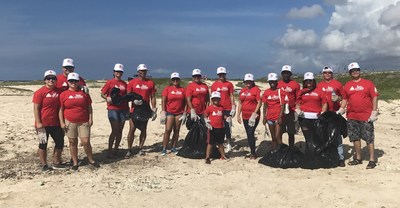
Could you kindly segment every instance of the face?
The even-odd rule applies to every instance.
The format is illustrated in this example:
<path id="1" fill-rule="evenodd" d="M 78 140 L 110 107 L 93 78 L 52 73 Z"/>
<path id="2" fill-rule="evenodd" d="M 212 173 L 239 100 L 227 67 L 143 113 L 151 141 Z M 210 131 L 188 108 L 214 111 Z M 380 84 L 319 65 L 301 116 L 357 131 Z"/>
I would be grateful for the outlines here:
<path id="1" fill-rule="evenodd" d="M 67 75 L 72 72 L 74 72 L 74 67 L 72 66 L 64 66 L 63 69 L 64 74 Z"/>
<path id="2" fill-rule="evenodd" d="M 323 75 L 323 79 L 327 81 L 328 81 L 332 80 L 333 76 L 333 73 L 329 71 L 325 71 L 321 74 Z"/>
<path id="3" fill-rule="evenodd" d="M 114 74 L 115 78 L 121 78 L 123 75 L 123 71 L 114 71 Z"/>
<path id="4" fill-rule="evenodd" d="M 282 79 L 286 81 L 290 80 L 292 73 L 288 71 L 283 71 L 282 73 L 281 71 Z"/>
<path id="5" fill-rule="evenodd" d="M 219 80 L 224 81 L 226 80 L 226 74 L 224 73 L 220 73 L 219 75 L 218 73 Z"/>
<path id="6" fill-rule="evenodd" d="M 279 82 L 276 81 L 268 81 L 268 82 L 270 86 L 270 88 L 275 89 L 277 87 L 277 83 Z"/>
<path id="7" fill-rule="evenodd" d="M 178 78 L 172 78 L 171 81 L 172 85 L 176 86 L 180 84 L 180 79 Z"/>
<path id="8" fill-rule="evenodd" d="M 354 79 L 358 79 L 360 76 L 360 69 L 351 69 L 349 72 L 350 76 Z"/>
<path id="9" fill-rule="evenodd" d="M 246 80 L 245 82 L 244 80 L 244 85 L 248 88 L 250 88 L 254 86 L 254 81 Z"/>
<path id="10" fill-rule="evenodd" d="M 147 70 L 139 70 L 138 73 L 138 77 L 142 78 L 142 79 L 146 78 L 147 72 Z"/>
<path id="11" fill-rule="evenodd" d="M 69 88 L 76 90 L 78 87 L 79 80 L 68 80 L 69 86 Z"/>
<path id="12" fill-rule="evenodd" d="M 220 102 L 220 98 L 213 98 L 211 99 L 213 104 L 216 105 L 218 105 Z"/>
<path id="13" fill-rule="evenodd" d="M 313 86 L 313 80 L 311 79 L 308 79 L 304 80 L 304 81 L 307 88 L 312 88 Z"/>
<path id="14" fill-rule="evenodd" d="M 55 84 L 57 80 L 56 76 L 46 76 L 44 79 L 46 85 L 51 87 L 55 86 Z"/>
<path id="15" fill-rule="evenodd" d="M 201 82 L 201 75 L 193 75 L 192 78 L 193 81 L 198 83 Z"/>

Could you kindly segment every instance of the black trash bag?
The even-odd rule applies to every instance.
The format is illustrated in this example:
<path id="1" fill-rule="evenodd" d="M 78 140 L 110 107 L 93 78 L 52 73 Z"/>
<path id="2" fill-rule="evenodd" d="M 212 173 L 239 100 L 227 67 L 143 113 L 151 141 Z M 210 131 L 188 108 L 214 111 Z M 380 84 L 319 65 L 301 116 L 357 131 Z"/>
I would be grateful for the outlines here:
<path id="1" fill-rule="evenodd" d="M 277 150 L 273 150 L 269 152 L 257 162 L 271 167 L 278 168 L 284 168 L 282 169 L 291 168 L 296 168 L 300 167 L 301 162 L 303 155 L 303 153 L 295 146 L 289 146 L 285 144 L 282 144 Z"/>
<path id="2" fill-rule="evenodd" d="M 207 137 L 207 132 L 208 130 L 200 120 L 193 122 L 192 127 L 189 131 L 185 138 L 185 140 L 182 148 L 179 150 L 177 155 L 185 158 L 196 159 L 203 159 L 206 157 Z M 216 159 L 221 157 L 217 148 L 214 145 L 214 147 L 211 154 L 211 158 L 215 158 Z"/>
<path id="3" fill-rule="evenodd" d="M 119 95 L 120 91 L 120 89 L 116 87 L 112 88 L 110 93 L 110 97 L 112 100 L 112 104 L 115 105 L 120 105 L 122 100 L 122 96 Z"/>

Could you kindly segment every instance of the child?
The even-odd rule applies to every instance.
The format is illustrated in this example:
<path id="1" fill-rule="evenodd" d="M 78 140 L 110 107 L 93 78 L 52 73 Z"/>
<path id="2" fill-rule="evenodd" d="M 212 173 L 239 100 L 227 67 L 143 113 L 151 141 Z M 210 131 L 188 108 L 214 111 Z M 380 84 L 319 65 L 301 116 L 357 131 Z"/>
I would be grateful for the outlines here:
<path id="1" fill-rule="evenodd" d="M 211 97 L 212 105 L 207 107 L 204 114 L 206 126 L 209 130 L 208 131 L 209 135 L 207 140 L 208 146 L 207 144 L 206 157 L 206 164 L 211 164 L 210 156 L 213 147 L 216 143 L 218 145 L 218 149 L 221 155 L 221 160 L 228 159 L 225 157 L 223 144 L 225 135 L 224 124 L 224 119 L 230 120 L 232 116 L 226 117 L 223 113 L 224 109 L 220 104 L 221 96 L 219 91 L 213 91 Z"/>

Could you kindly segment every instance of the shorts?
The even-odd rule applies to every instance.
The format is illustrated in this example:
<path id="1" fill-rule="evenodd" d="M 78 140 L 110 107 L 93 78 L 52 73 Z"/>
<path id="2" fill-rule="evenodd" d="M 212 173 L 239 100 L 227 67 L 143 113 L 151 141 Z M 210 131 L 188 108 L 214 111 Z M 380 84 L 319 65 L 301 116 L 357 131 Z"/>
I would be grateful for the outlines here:
<path id="1" fill-rule="evenodd" d="M 296 133 L 295 122 L 294 111 L 290 111 L 289 114 L 285 114 L 282 121 L 281 127 L 282 133 L 287 132 L 289 134 L 294 134 Z"/>
<path id="2" fill-rule="evenodd" d="M 184 114 L 182 113 L 178 114 L 174 114 L 169 112 L 166 112 L 166 116 L 178 116 Z"/>
<path id="3" fill-rule="evenodd" d="M 55 144 L 55 149 L 60 149 L 62 150 L 64 146 L 64 132 L 60 126 L 46 126 L 48 127 L 44 127 L 46 131 L 46 136 L 48 141 L 49 136 L 49 134 L 52 138 Z M 39 149 L 46 150 L 47 148 L 47 143 L 45 144 L 39 144 Z"/>
<path id="4" fill-rule="evenodd" d="M 365 141 L 368 144 L 373 144 L 374 142 L 374 127 L 372 122 L 362 121 L 360 121 L 348 119 L 347 121 L 348 133 L 349 139 L 351 142 L 358 141 L 361 139 Z"/>
<path id="5" fill-rule="evenodd" d="M 73 123 L 69 122 L 71 121 L 66 120 L 66 127 L 67 125 L 66 136 L 69 138 L 88 138 L 90 137 L 90 133 L 91 127 L 88 122 L 82 123 L 83 124 Z"/>
<path id="6" fill-rule="evenodd" d="M 269 125 L 273 125 L 277 124 L 277 121 L 269 120 L 267 120 L 267 124 Z"/>
<path id="7" fill-rule="evenodd" d="M 130 117 L 129 110 L 108 110 L 108 118 L 110 122 L 114 121 L 118 121 L 120 122 L 124 121 L 129 120 Z"/>
<path id="8" fill-rule="evenodd" d="M 225 129 L 223 128 L 213 128 L 212 130 L 208 130 L 209 135 L 207 141 L 207 143 L 212 145 L 219 144 L 223 144 L 224 142 L 225 133 Z"/>

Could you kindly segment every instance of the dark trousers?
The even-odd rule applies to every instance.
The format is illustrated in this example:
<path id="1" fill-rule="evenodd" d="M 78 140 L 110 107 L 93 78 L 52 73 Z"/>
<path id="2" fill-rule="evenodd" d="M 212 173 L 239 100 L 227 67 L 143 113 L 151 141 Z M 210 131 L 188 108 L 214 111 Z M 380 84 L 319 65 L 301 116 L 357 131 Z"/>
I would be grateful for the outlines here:
<path id="1" fill-rule="evenodd" d="M 226 140 L 230 140 L 232 138 L 231 135 L 231 130 L 229 126 L 229 123 L 224 120 L 225 136 L 228 139 Z M 230 112 L 232 111 L 224 110 L 224 115 L 229 117 L 230 116 Z"/>
<path id="2" fill-rule="evenodd" d="M 258 127 L 259 119 L 256 119 L 256 122 L 254 127 L 250 127 L 249 124 L 248 126 L 249 120 L 243 120 L 243 124 L 245 128 L 247 136 L 248 143 L 251 150 L 251 154 L 254 155 L 256 155 L 255 134 L 255 132 L 257 125 Z"/>

